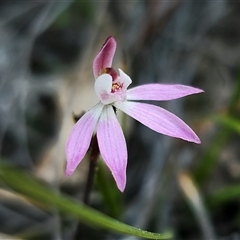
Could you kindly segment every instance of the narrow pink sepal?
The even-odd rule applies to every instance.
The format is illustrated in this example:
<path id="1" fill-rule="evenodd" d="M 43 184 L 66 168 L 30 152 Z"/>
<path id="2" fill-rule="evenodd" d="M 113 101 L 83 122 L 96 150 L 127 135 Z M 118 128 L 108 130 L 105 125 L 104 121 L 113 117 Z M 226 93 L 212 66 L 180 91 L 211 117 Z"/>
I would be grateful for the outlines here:
<path id="1" fill-rule="evenodd" d="M 117 119 L 112 106 L 106 105 L 100 118 L 98 123 L 97 132 L 97 136 L 100 152 L 104 161 L 109 168 L 116 182 L 117 186 L 122 193 L 125 189 L 126 181 L 126 177 L 127 155 L 127 150 L 125 138 L 120 125 Z"/>
<path id="2" fill-rule="evenodd" d="M 105 42 L 102 47 L 100 51 L 96 57 L 95 58 L 93 64 L 93 71 L 95 79 L 101 74 L 103 69 L 111 67 L 117 44 L 114 38 L 113 37 L 109 37 Z"/>
<path id="3" fill-rule="evenodd" d="M 200 144 L 201 142 L 198 137 L 190 127 L 179 118 L 175 115 L 164 109 L 156 106 L 144 103 L 130 102 L 118 102 L 114 103 L 114 106 L 140 122 L 155 131 L 172 137 L 180 138 L 184 140 Z"/>
<path id="4" fill-rule="evenodd" d="M 127 90 L 127 100 L 154 100 L 163 101 L 176 99 L 190 95 L 199 93 L 204 92 L 203 90 L 196 88 L 188 86 L 177 84 L 145 84 L 147 85 L 143 85 L 135 87 L 131 89 Z"/>
<path id="5" fill-rule="evenodd" d="M 103 105 L 101 104 L 97 104 L 96 106 L 82 116 L 75 125 L 70 134 L 66 145 L 66 157 L 67 161 L 66 172 L 66 176 L 70 176 L 75 170 L 78 165 L 82 160 L 86 153 L 89 148 L 93 132 L 95 128 L 97 122 L 102 111 Z"/>

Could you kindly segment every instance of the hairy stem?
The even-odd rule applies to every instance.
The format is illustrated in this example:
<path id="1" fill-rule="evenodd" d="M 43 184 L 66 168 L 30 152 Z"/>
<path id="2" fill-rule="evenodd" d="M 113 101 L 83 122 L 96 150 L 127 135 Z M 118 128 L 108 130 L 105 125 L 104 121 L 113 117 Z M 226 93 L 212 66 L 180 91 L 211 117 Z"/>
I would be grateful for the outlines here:
<path id="1" fill-rule="evenodd" d="M 96 172 L 97 161 L 99 154 L 99 149 L 96 135 L 94 135 L 91 142 L 90 148 L 90 152 L 89 167 L 87 179 L 83 197 L 83 202 L 87 205 L 89 205 L 90 199 L 90 195 L 93 187 L 95 174 Z M 84 239 L 84 230 L 83 225 L 79 222 L 77 226 L 75 234 L 73 239 L 77 240 L 78 239 Z"/>

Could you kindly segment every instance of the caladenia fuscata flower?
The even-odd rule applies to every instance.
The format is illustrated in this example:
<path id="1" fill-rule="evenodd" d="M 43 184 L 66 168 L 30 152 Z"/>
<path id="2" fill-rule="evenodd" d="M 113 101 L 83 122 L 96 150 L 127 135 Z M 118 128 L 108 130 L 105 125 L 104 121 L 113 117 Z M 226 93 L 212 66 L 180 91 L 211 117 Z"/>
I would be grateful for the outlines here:
<path id="1" fill-rule="evenodd" d="M 116 72 L 112 67 L 112 62 L 116 48 L 116 42 L 113 37 L 109 37 L 94 60 L 93 65 L 93 71 L 95 79 L 95 91 L 100 101 L 91 109 L 82 116 L 75 125 L 68 139 L 66 147 L 67 164 L 66 171 L 66 175 L 70 176 L 84 157 L 89 148 L 94 131 L 96 130 L 96 134 L 99 148 L 102 157 L 112 174 L 120 191 L 124 191 L 126 183 L 127 151 L 125 138 L 121 127 L 117 119 L 115 110 L 118 109 L 155 131 L 163 134 L 199 144 L 200 140 L 193 130 L 179 118 L 165 109 L 151 104 L 136 102 L 138 100 L 154 100 L 165 101 L 203 92 L 202 90 L 188 86 L 177 84 L 147 84 L 127 89 L 132 81 L 130 77 L 120 69 Z"/>

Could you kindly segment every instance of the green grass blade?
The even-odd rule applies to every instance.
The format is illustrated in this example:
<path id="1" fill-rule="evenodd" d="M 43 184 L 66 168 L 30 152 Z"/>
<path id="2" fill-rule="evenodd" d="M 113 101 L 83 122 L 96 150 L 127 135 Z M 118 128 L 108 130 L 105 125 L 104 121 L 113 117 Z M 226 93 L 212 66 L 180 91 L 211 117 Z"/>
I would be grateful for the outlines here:
<path id="1" fill-rule="evenodd" d="M 228 115 L 224 115 L 226 116 L 217 116 L 216 115 L 215 120 L 224 126 L 236 132 L 240 133 L 240 120 Z"/>
<path id="2" fill-rule="evenodd" d="M 104 201 L 103 202 L 107 211 L 108 214 L 112 217 L 116 218 L 120 217 L 123 210 L 122 207 L 123 207 L 122 200 L 122 195 L 118 189 L 117 190 L 116 184 L 112 177 L 111 173 L 106 169 L 106 165 L 101 161 L 99 161 L 98 164 L 98 170 L 96 176 L 96 181 L 99 192 L 101 193 Z"/>
<path id="3" fill-rule="evenodd" d="M 218 156 L 223 147 L 231 136 L 232 132 L 227 129 L 224 128 L 219 131 L 214 138 L 212 142 L 207 149 L 204 154 L 197 169 L 195 171 L 193 175 L 195 180 L 198 184 L 201 184 L 207 180 L 215 166 L 218 159 Z"/>
<path id="4" fill-rule="evenodd" d="M 211 206 L 218 206 L 224 203 L 234 200 L 239 199 L 240 195 L 240 185 L 238 184 L 234 185 L 228 186 L 219 190 L 214 193 L 208 198 L 207 203 Z"/>
<path id="5" fill-rule="evenodd" d="M 4 165 L 2 162 L 0 165 L 0 181 L 5 184 L 6 184 L 14 190 L 22 194 L 36 202 L 47 207 L 47 208 L 51 209 L 54 207 L 58 209 L 62 213 L 73 216 L 80 220 L 83 223 L 92 226 L 94 226 L 109 230 L 114 232 L 136 236 L 149 239 L 168 239 L 172 237 L 171 233 L 160 234 L 156 233 L 148 232 L 128 225 L 118 221 L 104 214 L 85 205 L 80 203 L 73 199 L 69 197 L 55 193 L 54 191 L 35 180 L 34 178 L 18 169 L 10 166 Z"/>

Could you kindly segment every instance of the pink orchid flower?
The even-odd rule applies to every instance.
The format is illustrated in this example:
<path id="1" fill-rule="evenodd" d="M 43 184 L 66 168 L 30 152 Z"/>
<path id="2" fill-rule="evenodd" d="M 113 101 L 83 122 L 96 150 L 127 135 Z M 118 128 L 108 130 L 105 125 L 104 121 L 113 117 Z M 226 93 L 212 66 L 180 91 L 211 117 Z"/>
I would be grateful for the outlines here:
<path id="1" fill-rule="evenodd" d="M 100 152 L 102 157 L 112 174 L 120 191 L 124 191 L 126 183 L 127 151 L 126 143 L 123 132 L 116 116 L 115 109 L 118 109 L 155 131 L 163 134 L 199 144 L 200 140 L 190 127 L 179 118 L 165 109 L 150 104 L 135 102 L 137 100 L 154 100 L 165 101 L 180 98 L 189 95 L 203 92 L 203 90 L 187 86 L 176 84 L 148 84 L 132 88 L 127 90 L 132 81 L 130 77 L 119 68 L 119 74 L 111 67 L 117 44 L 113 37 L 109 37 L 94 60 L 93 65 L 93 71 L 95 79 L 95 91 L 100 101 L 91 109 L 82 116 L 75 125 L 68 139 L 66 147 L 67 164 L 66 171 L 66 175 L 70 176 L 84 157 L 90 145 L 91 139 L 95 129 Z"/>

